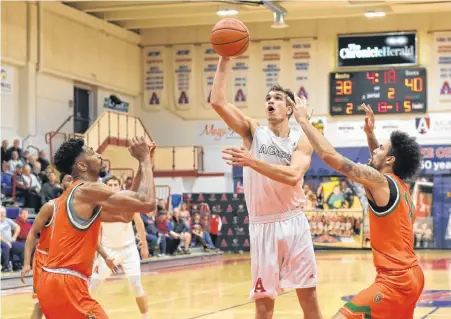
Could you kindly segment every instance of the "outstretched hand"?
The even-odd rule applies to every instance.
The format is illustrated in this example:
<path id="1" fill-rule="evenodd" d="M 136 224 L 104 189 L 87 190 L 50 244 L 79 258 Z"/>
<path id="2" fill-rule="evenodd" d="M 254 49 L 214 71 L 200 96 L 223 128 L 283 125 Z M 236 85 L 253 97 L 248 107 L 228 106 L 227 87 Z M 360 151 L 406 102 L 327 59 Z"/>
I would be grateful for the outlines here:
<path id="1" fill-rule="evenodd" d="M 140 136 L 142 137 L 134 137 L 130 140 L 129 141 L 129 151 L 132 157 L 136 158 L 139 161 L 143 161 L 149 158 L 149 157 L 151 153 L 151 149 L 145 138 L 146 137 Z"/>
<path id="2" fill-rule="evenodd" d="M 226 154 L 230 156 L 223 156 L 222 158 L 227 161 L 225 162 L 229 165 L 234 166 L 250 166 L 250 165 L 254 159 L 246 148 L 242 147 L 239 148 L 233 147 L 229 148 L 227 148 L 222 151 L 225 155 Z"/>
<path id="3" fill-rule="evenodd" d="M 364 130 L 366 134 L 372 134 L 374 130 L 375 123 L 375 119 L 373 111 L 370 105 L 367 105 L 363 103 L 361 106 L 365 111 L 366 115 L 365 117 L 365 121 Z"/>
<path id="4" fill-rule="evenodd" d="M 310 119 L 313 113 L 312 109 L 309 113 L 308 109 L 307 100 L 304 96 L 300 97 L 299 98 L 296 94 L 295 97 L 295 101 L 294 101 L 289 97 L 287 98 L 289 102 L 293 109 L 293 115 L 296 121 L 298 122 L 303 119 L 308 120 Z"/>

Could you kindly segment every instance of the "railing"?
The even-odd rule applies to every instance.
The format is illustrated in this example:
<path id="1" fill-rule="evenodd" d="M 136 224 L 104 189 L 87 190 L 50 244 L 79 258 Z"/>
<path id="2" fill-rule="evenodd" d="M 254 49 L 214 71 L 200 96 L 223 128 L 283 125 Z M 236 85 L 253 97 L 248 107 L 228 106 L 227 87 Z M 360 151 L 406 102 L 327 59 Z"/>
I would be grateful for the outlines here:
<path id="1" fill-rule="evenodd" d="M 170 206 L 171 196 L 171 189 L 169 185 L 156 185 L 155 188 L 156 194 L 156 198 L 165 200 L 167 204 L 166 205 L 166 209 L 168 209 L 172 206 Z"/>
<path id="2" fill-rule="evenodd" d="M 181 146 L 177 147 L 158 147 L 155 152 L 154 163 L 155 166 L 154 171 L 203 171 L 203 148 L 199 146 Z"/>

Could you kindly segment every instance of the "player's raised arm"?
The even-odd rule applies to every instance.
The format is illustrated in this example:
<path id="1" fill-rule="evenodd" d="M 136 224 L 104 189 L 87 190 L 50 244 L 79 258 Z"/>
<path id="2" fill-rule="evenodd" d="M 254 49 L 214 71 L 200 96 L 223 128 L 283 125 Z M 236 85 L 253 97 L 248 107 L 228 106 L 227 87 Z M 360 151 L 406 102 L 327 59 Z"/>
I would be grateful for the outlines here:
<path id="1" fill-rule="evenodd" d="M 221 57 L 218 63 L 213 85 L 210 98 L 210 103 L 213 108 L 231 129 L 243 138 L 247 138 L 252 137 L 252 132 L 258 124 L 256 121 L 247 117 L 235 106 L 227 102 L 227 96 L 226 85 L 228 80 L 229 66 L 230 58 Z"/>
<path id="2" fill-rule="evenodd" d="M 367 136 L 367 140 L 369 148 L 371 153 L 380 146 L 376 138 L 374 131 L 375 120 L 373 110 L 372 112 L 371 106 L 363 104 L 362 105 L 366 113 L 365 120 L 364 130 Z"/>
<path id="3" fill-rule="evenodd" d="M 51 219 L 53 215 L 54 211 L 54 205 L 52 202 L 48 202 L 43 205 L 38 214 L 37 214 L 30 231 L 27 236 L 25 244 L 24 257 L 24 267 L 21 272 L 21 281 L 25 284 L 24 277 L 31 271 L 31 255 L 36 242 L 37 235 L 39 234 L 44 227 Z"/>
<path id="4" fill-rule="evenodd" d="M 338 153 L 335 149 L 323 135 L 309 122 L 307 114 L 306 102 L 305 98 L 301 99 L 297 97 L 296 99 L 294 115 L 296 120 L 301 126 L 304 132 L 310 141 L 315 151 L 328 165 L 354 181 L 361 184 L 370 189 L 374 189 L 375 187 L 388 186 L 386 178 L 377 170 L 367 165 L 357 164 Z"/>

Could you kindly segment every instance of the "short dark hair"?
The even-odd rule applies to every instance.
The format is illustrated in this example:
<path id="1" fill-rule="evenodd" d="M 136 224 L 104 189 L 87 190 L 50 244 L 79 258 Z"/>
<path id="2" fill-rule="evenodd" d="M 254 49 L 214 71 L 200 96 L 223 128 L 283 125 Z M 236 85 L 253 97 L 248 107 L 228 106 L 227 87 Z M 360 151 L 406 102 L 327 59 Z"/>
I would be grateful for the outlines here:
<path id="1" fill-rule="evenodd" d="M 393 166 L 393 173 L 400 178 L 404 180 L 405 179 L 410 178 L 416 175 L 420 167 L 421 159 L 422 159 L 421 150 L 420 146 L 414 137 L 409 136 L 407 133 L 399 131 L 393 131 L 390 136 L 391 148 L 388 155 L 395 157 L 395 162 Z"/>
<path id="2" fill-rule="evenodd" d="M 289 89 L 286 89 L 281 86 L 282 85 L 277 84 L 275 85 L 273 85 L 268 92 L 268 93 L 272 91 L 277 92 L 282 92 L 286 94 L 294 103 L 295 100 L 295 96 L 293 92 Z M 292 114 L 291 112 L 288 117 L 290 118 Z"/>
<path id="3" fill-rule="evenodd" d="M 59 148 L 55 154 L 54 159 L 54 163 L 57 170 L 61 173 L 72 174 L 73 166 L 75 164 L 76 158 L 80 156 L 84 152 L 83 147 L 86 144 L 82 138 L 72 138 L 62 144 Z"/>
<path id="4" fill-rule="evenodd" d="M 114 176 L 110 176 L 105 179 L 105 184 L 109 184 L 107 183 L 112 180 L 114 181 L 117 181 L 119 183 L 119 187 L 122 183 L 122 182 L 118 177 Z"/>

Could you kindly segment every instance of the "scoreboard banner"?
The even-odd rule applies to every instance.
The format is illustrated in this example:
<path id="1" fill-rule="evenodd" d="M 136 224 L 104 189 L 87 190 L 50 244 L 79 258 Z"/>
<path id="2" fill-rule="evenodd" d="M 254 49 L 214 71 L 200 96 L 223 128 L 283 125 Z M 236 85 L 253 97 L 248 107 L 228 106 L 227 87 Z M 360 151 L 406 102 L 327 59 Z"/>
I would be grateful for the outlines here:
<path id="1" fill-rule="evenodd" d="M 417 33 L 413 31 L 411 32 L 397 32 L 370 34 L 362 34 L 338 35 L 337 54 L 337 67 L 383 66 L 396 66 L 417 65 Z"/>
<path id="2" fill-rule="evenodd" d="M 164 88 L 165 74 L 165 56 L 167 51 L 165 47 L 147 47 L 143 49 L 144 61 L 144 109 L 151 111 L 157 111 L 162 104 L 162 100 L 165 87 Z"/>
<path id="3" fill-rule="evenodd" d="M 261 41 L 261 59 L 262 70 L 264 74 L 264 80 L 266 91 L 267 91 L 274 85 L 279 83 L 281 69 L 281 65 L 282 47 L 283 43 L 282 39 L 277 41 Z"/>
<path id="4" fill-rule="evenodd" d="M 248 89 L 249 67 L 249 56 L 246 52 L 245 54 L 236 58 L 232 59 L 231 64 L 232 62 L 231 70 L 232 86 L 233 104 L 239 108 L 243 108 L 247 106 L 248 102 Z"/>
<path id="5" fill-rule="evenodd" d="M 313 75 L 313 57 L 316 52 L 316 41 L 313 39 L 292 39 L 290 42 L 292 59 L 293 81 L 293 89 L 295 94 L 300 97 L 304 96 L 307 99 L 309 99 L 309 92 L 311 92 Z"/>
<path id="6" fill-rule="evenodd" d="M 192 104 L 193 94 L 192 95 L 193 85 L 193 80 L 192 82 L 193 74 L 192 70 L 193 68 L 193 53 L 194 45 L 184 45 L 182 46 L 174 46 L 173 49 L 173 65 L 175 84 L 174 82 L 175 94 L 175 105 L 177 109 L 190 109 Z"/>
<path id="7" fill-rule="evenodd" d="M 439 97 L 439 102 L 451 102 L 451 32 L 434 33 L 435 51 L 437 67 Z"/>
<path id="8" fill-rule="evenodd" d="M 425 68 L 400 68 L 398 69 L 375 70 L 365 71 L 335 72 L 330 73 L 330 113 L 332 116 L 337 115 L 361 115 L 365 114 L 364 110 L 359 106 L 363 103 L 369 104 L 372 108 L 375 114 L 421 113 L 427 112 L 427 81 Z"/>
<path id="9" fill-rule="evenodd" d="M 218 61 L 219 61 L 219 57 L 214 50 L 210 44 L 202 44 L 201 48 L 203 56 L 203 69 L 202 67 L 203 74 L 202 78 L 203 82 L 203 87 L 202 85 L 203 93 L 203 98 L 202 103 L 205 108 L 210 109 L 210 96 L 213 83 Z"/>

